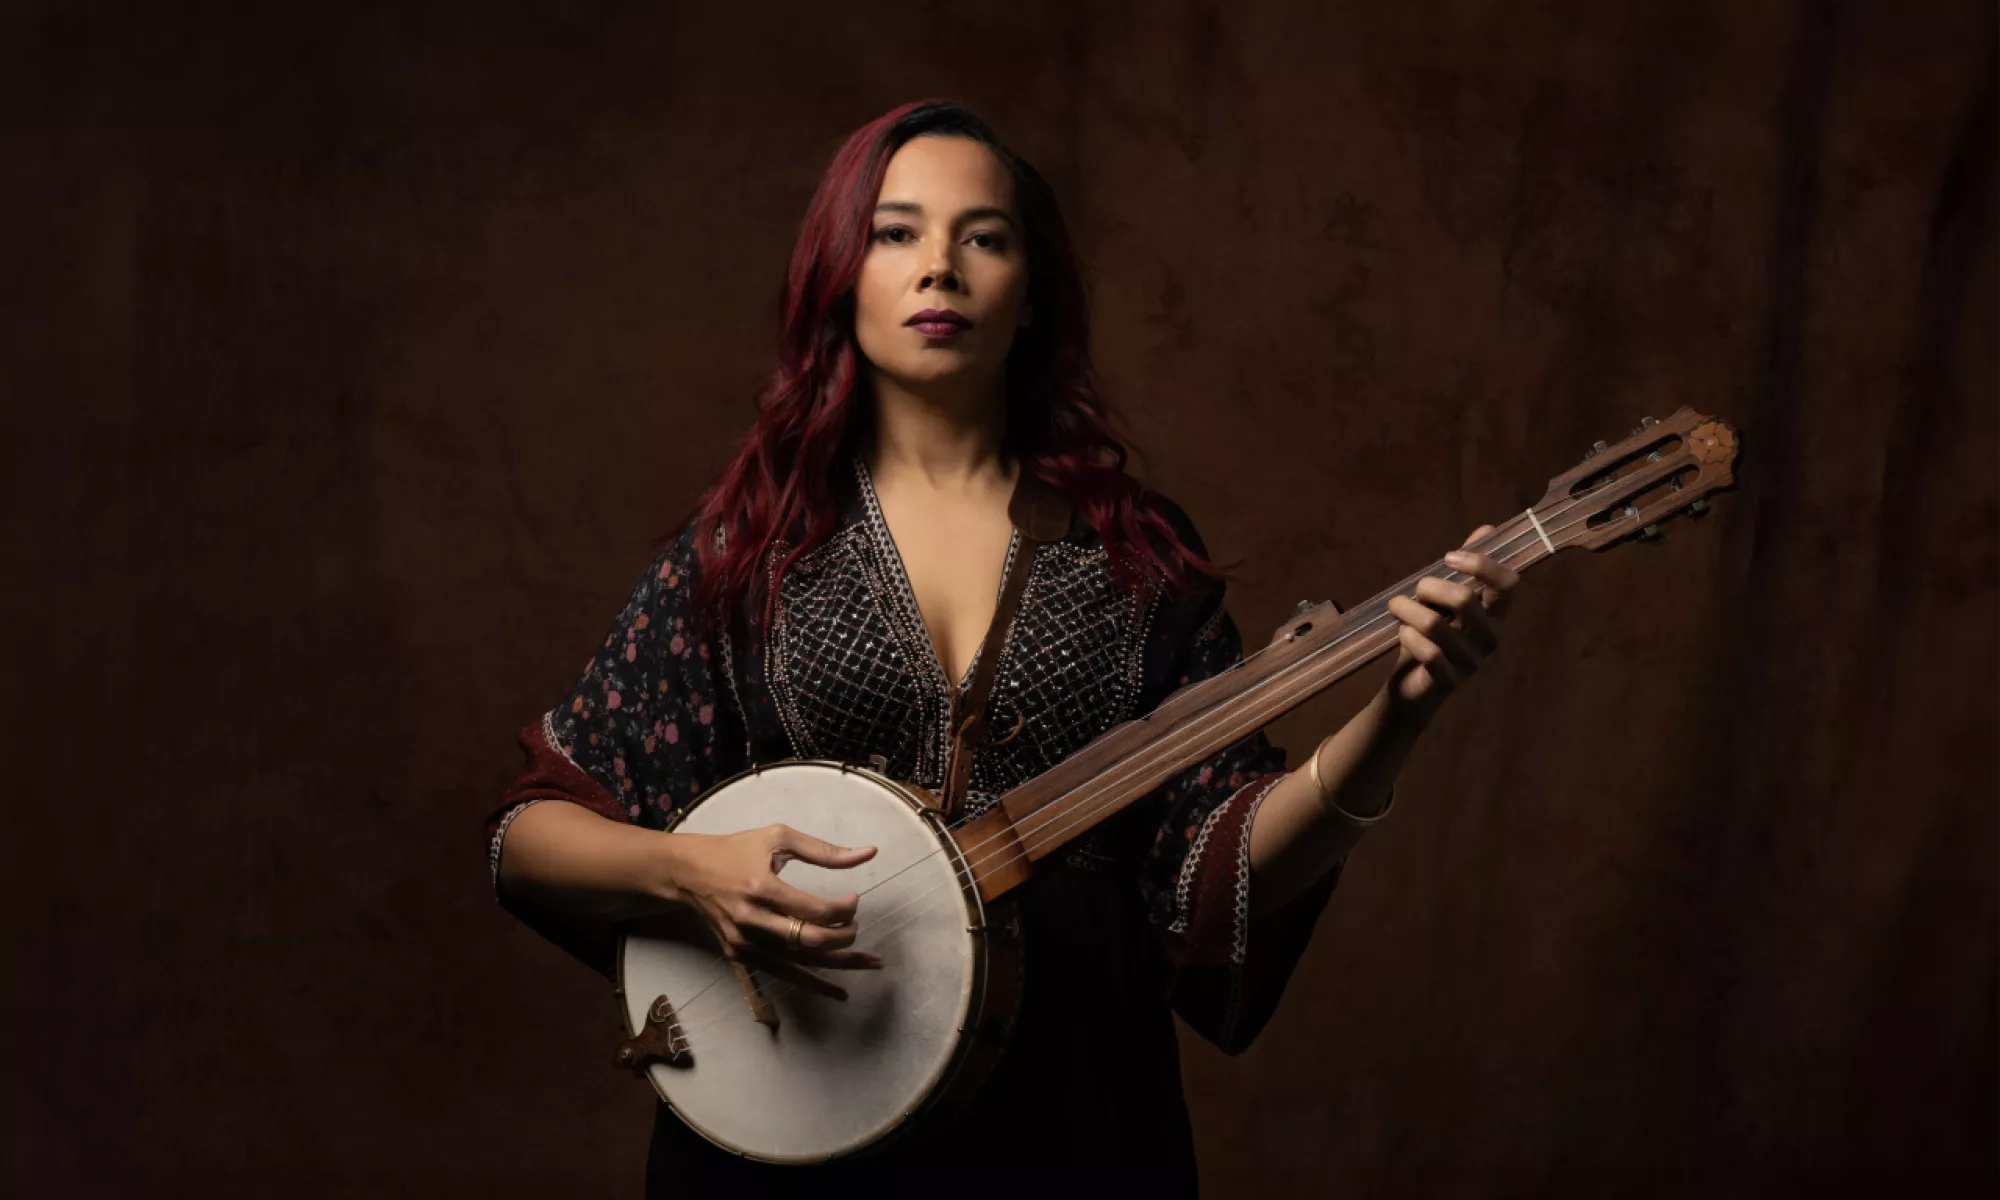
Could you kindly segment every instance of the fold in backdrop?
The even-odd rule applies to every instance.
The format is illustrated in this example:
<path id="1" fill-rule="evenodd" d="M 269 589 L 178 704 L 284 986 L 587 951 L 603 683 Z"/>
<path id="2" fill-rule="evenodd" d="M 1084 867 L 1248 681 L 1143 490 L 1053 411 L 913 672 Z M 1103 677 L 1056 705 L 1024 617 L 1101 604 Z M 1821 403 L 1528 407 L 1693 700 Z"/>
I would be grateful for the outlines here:
<path id="1" fill-rule="evenodd" d="M 841 136 L 898 101 L 944 94 L 983 110 L 1057 185 L 1092 274 L 1100 367 L 1152 480 L 1187 506 L 1219 556 L 1242 560 L 1229 603 L 1253 645 L 1302 597 L 1356 601 L 1532 500 L 1591 444 L 1685 403 L 1743 430 L 1742 486 L 1656 544 L 1563 555 L 1527 575 L 1502 653 L 1447 708 L 1406 770 L 1396 815 L 1364 840 L 1274 1023 L 1240 1059 L 1187 1040 L 1184 1070 L 1210 1195 L 1767 1194 L 1781 1187 L 1990 1194 L 1995 1162 L 1995 43 L 1992 5 L 1646 1 L 1620 4 L 1052 4 L 958 15 L 908 6 L 527 5 L 14 5 L 0 21 L 0 387 L 5 397 L 5 837 L 7 1171 L 21 1196 L 110 1191 L 633 1195 L 642 1174 L 651 1092 L 606 1066 L 617 1033 L 607 988 L 495 908 L 477 822 L 516 767 L 511 734 L 563 693 L 651 551 L 740 436 L 769 357 L 779 274 L 812 183 Z M 1362 703 L 1380 667 L 1273 727 L 1295 755 Z"/>

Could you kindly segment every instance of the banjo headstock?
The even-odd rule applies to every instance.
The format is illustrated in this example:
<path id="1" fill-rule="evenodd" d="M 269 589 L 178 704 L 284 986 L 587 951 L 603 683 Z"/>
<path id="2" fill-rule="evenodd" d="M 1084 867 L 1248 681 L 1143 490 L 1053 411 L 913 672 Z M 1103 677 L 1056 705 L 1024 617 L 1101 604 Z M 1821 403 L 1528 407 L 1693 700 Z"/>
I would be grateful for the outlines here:
<path id="1" fill-rule="evenodd" d="M 1613 445 L 1599 440 L 1576 467 L 1553 478 L 1534 509 L 1547 522 L 1558 513 L 1562 534 L 1553 539 L 1558 547 L 1581 546 L 1600 551 L 1630 536 L 1657 538 L 1659 524 L 1680 515 L 1698 516 L 1707 510 L 1707 497 L 1733 485 L 1738 446 L 1737 432 L 1728 422 L 1682 407 L 1662 422 L 1645 416 L 1629 437 Z"/>

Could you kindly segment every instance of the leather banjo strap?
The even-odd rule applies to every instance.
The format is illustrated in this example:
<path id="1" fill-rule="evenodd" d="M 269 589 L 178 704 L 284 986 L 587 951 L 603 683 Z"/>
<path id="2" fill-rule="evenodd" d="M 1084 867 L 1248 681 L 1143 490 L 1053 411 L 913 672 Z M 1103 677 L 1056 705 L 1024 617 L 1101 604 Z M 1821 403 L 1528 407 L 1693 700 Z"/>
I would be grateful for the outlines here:
<path id="1" fill-rule="evenodd" d="M 953 690 L 952 741 L 940 799 L 942 813 L 948 823 L 959 819 L 967 790 L 974 748 L 984 743 L 987 731 L 986 708 L 1001 651 L 1021 601 L 1036 552 L 1037 538 L 1023 535 L 1005 577 L 996 610 L 977 655 L 973 675 L 964 694 Z M 1018 728 L 1001 741 L 1010 740 Z"/>

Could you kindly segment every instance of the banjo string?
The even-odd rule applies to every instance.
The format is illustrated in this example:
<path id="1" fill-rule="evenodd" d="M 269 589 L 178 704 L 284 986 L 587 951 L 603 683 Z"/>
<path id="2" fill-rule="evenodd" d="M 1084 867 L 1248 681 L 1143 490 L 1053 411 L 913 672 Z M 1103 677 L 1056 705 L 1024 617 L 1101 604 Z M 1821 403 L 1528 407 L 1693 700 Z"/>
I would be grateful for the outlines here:
<path id="1" fill-rule="evenodd" d="M 1025 858 L 1025 851 L 1015 847 L 1003 847 L 983 857 L 975 857 L 974 852 L 992 844 L 1005 835 L 998 835 L 986 841 L 967 848 L 963 855 L 965 865 L 954 868 L 952 883 L 960 886 L 974 878 L 969 868 L 994 861 L 1009 853 Z M 1100 778 L 1100 786 L 1108 782 L 1113 792 L 1138 771 L 1149 769 L 1151 764 L 1142 757 L 1123 763 L 1124 769 Z M 1111 802 L 1093 804 L 1087 801 L 1073 805 L 1069 820 L 1061 822 L 1063 829 L 1082 821 L 1088 821 Z M 1532 550 L 1534 542 L 1542 538 L 1541 530 L 1522 532 L 1503 538 L 1503 542 L 1525 541 L 1526 545 L 1510 547 L 1499 555 L 1503 560 L 1510 559 L 1523 549 Z M 909 897 L 878 920 L 885 920 L 904 911 L 946 885 L 946 881 L 936 881 L 921 891 Z M 866 889 L 863 894 L 874 891 L 924 862 L 943 853 L 945 849 L 941 848 L 930 852 Z M 1048 832 L 1043 828 L 1059 818 L 1062 814 L 1052 814 L 1040 823 L 1025 821 L 1014 829 L 1018 839 L 1035 832 Z M 1383 613 L 1329 644 L 1335 646 L 1354 637 L 1362 636 L 1380 623 Z M 886 927 L 878 926 L 873 944 L 879 946 L 890 935 L 914 919 L 916 915 Z M 694 1000 L 706 994 L 723 975 L 718 975 L 682 1008 L 683 1013 L 691 1010 Z M 1269 695 L 1283 677 L 1279 676 L 1259 686 L 1259 697 Z M 800 985 L 781 980 L 781 987 L 767 998 L 784 995 Z M 1158 752 L 1171 750 L 1176 739 L 1169 739 L 1152 748 L 1156 759 Z M 1590 498 L 1591 493 L 1585 493 L 1557 511 L 1565 511 Z M 1555 527 L 1552 532 L 1560 533 L 1575 526 L 1578 522 L 1572 521 Z M 1419 579 L 1427 572 L 1420 572 L 1409 577 L 1398 587 L 1407 586 L 1410 580 Z M 704 1022 L 703 1026 L 692 1027 L 684 1031 L 690 1033 L 713 1022 Z M 1253 693 L 1246 693 L 1236 699 L 1243 699 Z M 1459 574 L 1448 570 L 1447 577 Z M 1564 539 L 1563 545 L 1569 544 L 1569 539 Z"/>
<path id="2" fill-rule="evenodd" d="M 1115 793 L 1133 776 L 1151 768 L 1163 752 L 1169 752 L 1187 735 L 1178 735 L 1161 742 L 1146 753 L 1127 760 L 1114 772 L 1100 778 L 1098 791 Z M 1018 843 L 1030 834 L 1057 832 L 1093 818 L 1113 801 L 1093 802 L 1085 800 L 1071 805 L 1068 817 L 1054 831 L 1044 828 L 1061 819 L 1063 814 L 1052 814 L 1038 824 L 1031 819 L 1012 829 Z M 970 868 L 993 862 L 1008 854 L 1027 858 L 1026 851 L 1018 846 L 1004 846 L 982 857 L 975 857 L 975 852 L 1003 839 L 1003 833 L 964 849 L 962 866 L 955 866 L 951 883 L 962 886 L 976 877 Z M 1523 540 L 1524 546 L 1511 546 L 1498 556 L 1504 561 L 1525 550 L 1532 551 L 1535 543 L 1543 538 L 1542 531 L 1532 529 L 1504 537 L 1503 544 Z M 946 885 L 946 880 L 932 882 L 924 890 L 907 898 L 878 920 L 885 920 L 903 912 Z M 876 890 L 932 858 L 945 852 L 940 846 L 864 890 L 863 895 Z M 1254 696 L 1261 699 L 1275 692 L 1283 697 L 1282 675 L 1257 686 L 1257 690 L 1238 695 L 1237 702 Z M 1329 649 L 1369 632 L 1378 625 L 1386 614 L 1378 615 L 1329 644 Z M 886 927 L 878 926 L 872 944 L 880 946 L 886 938 L 921 914 L 913 915 Z M 695 1001 L 705 995 L 727 973 L 719 973 L 681 1008 L 683 1014 L 691 1011 Z M 800 986 L 780 979 L 781 988 L 767 995 L 767 999 L 786 994 Z M 1589 499 L 1593 492 L 1587 492 L 1557 510 L 1566 511 Z M 1581 522 L 1571 521 L 1554 527 L 1548 533 L 1562 533 Z M 1428 572 L 1417 572 L 1397 586 L 1397 590 L 1424 576 Z M 688 1034 L 714 1023 L 712 1019 L 699 1026 L 685 1027 L 683 1032 Z M 1454 571 L 1447 571 L 1444 577 L 1471 578 Z M 950 828 L 958 828 L 973 819 L 969 817 Z M 772 975 L 769 971 L 753 968 L 766 975 Z M 1570 544 L 1571 539 L 1563 538 L 1562 545 Z"/>
<path id="3" fill-rule="evenodd" d="M 857 944 L 854 949 L 880 948 L 897 931 L 922 916 L 922 912 L 914 912 L 886 926 L 880 924 L 908 911 L 949 885 L 961 887 L 976 881 L 976 873 L 972 868 L 1003 860 L 1008 856 L 1027 857 L 1026 852 L 1017 846 L 1002 846 L 979 858 L 967 854 L 963 865 L 955 866 L 950 880 L 933 880 L 921 890 L 907 896 L 875 921 L 870 931 L 873 936 L 865 945 Z M 1018 833 L 1060 833 L 1063 829 L 1088 820 L 1109 805 L 1109 801 L 1094 804 L 1087 800 L 1073 806 L 1065 820 L 1060 813 L 1043 819 L 1042 825 L 1055 824 L 1055 829 L 1040 829 L 1032 818 L 1016 828 Z M 765 993 L 767 999 L 774 999 L 801 987 L 762 968 L 751 968 L 778 981 L 777 990 Z M 899 871 L 899 875 L 945 853 L 942 848 L 929 852 Z M 683 1032 L 689 1036 L 715 1023 L 712 1018 L 697 1026 L 686 1027 Z M 693 1009 L 693 999 L 680 1010 L 685 1014 Z M 1271 694 L 1271 686 L 1267 682 L 1259 695 Z M 712 980 L 695 998 L 703 995 L 714 985 Z M 880 888 L 886 879 L 868 889 Z"/>
<path id="4" fill-rule="evenodd" d="M 1500 557 L 1510 558 L 1524 548 L 1531 549 L 1537 540 L 1543 540 L 1539 530 L 1525 531 L 1503 538 L 1503 542 L 1523 540 L 1527 543 L 1525 547 L 1513 547 L 1501 552 Z M 1381 620 L 1383 615 L 1379 615 L 1336 639 L 1326 648 L 1331 649 L 1351 639 L 1369 633 Z M 928 855 L 887 876 L 866 888 L 859 894 L 864 895 L 887 884 L 905 871 L 909 870 L 927 860 Z M 976 851 L 1006 837 L 1003 833 L 965 848 L 964 852 L 969 860 Z M 1408 576 L 1392 589 L 1399 591 L 1426 576 L 1428 571 L 1421 571 Z M 970 815 L 951 825 L 950 829 L 959 829 L 984 815 L 983 813 Z M 1271 644 L 1266 644 L 1242 661 L 1249 663 L 1273 648 Z M 1018 837 L 1034 830 L 1033 825 L 1025 821 L 1022 825 L 1013 827 L 1013 831 Z M 1589 498 L 1589 493 L 1552 512 L 1551 517 Z M 1458 578 L 1471 578 L 1454 571 L 1447 570 L 1443 577 L 1454 581 Z M 1174 745 L 1173 740 L 1166 740 L 1149 749 L 1156 750 Z M 1127 772 L 1121 775 L 1100 777 L 1100 781 L 1106 778 L 1115 778 L 1121 783 L 1131 774 Z M 1576 521 L 1565 525 L 1557 526 L 1554 532 L 1559 532 L 1573 526 Z M 1120 766 L 1128 766 L 1139 759 L 1133 759 Z"/>
<path id="5" fill-rule="evenodd" d="M 950 882 L 961 886 L 973 878 L 969 870 L 970 867 L 994 861 L 1009 853 L 1019 856 L 1026 856 L 1022 850 L 1012 847 L 1004 847 L 982 858 L 973 856 L 973 852 L 990 845 L 1004 835 L 997 836 L 967 848 L 964 854 L 965 865 L 954 869 L 954 877 Z M 1121 771 L 1100 778 L 1100 784 L 1109 782 L 1114 791 L 1132 776 L 1136 771 L 1150 768 L 1150 763 L 1134 766 L 1143 762 L 1143 755 L 1141 759 L 1128 760 Z M 1532 550 L 1534 542 L 1543 538 L 1540 530 L 1526 531 L 1503 538 L 1503 542 L 1525 541 L 1527 545 L 1508 548 L 1499 555 L 1502 559 L 1510 559 L 1523 549 Z M 1066 828 L 1080 821 L 1088 821 L 1111 802 L 1094 804 L 1086 801 L 1074 806 L 1070 818 L 1062 823 L 1062 827 Z M 890 910 L 881 920 L 885 920 L 902 912 L 944 886 L 947 881 L 937 881 Z M 866 891 L 872 891 L 884 885 L 903 873 L 944 852 L 942 847 L 930 852 L 892 875 L 870 886 Z M 1018 838 L 1034 832 L 1046 832 L 1043 828 L 1062 815 L 1053 814 L 1038 825 L 1031 821 L 1025 821 L 1014 829 Z M 1383 616 L 1379 615 L 1329 645 L 1335 645 L 1366 633 L 1381 621 Z M 891 934 L 916 918 L 912 916 L 887 927 L 877 927 L 877 935 L 873 944 L 879 945 Z M 1279 676 L 1259 686 L 1258 696 L 1269 695 L 1273 690 L 1272 685 L 1280 682 L 1283 677 Z M 1558 512 L 1565 511 L 1591 498 L 1592 493 L 1587 492 L 1557 510 Z M 800 985 L 782 981 L 780 990 L 770 993 L 772 997 L 783 995 Z M 1152 748 L 1157 758 L 1157 752 L 1169 750 L 1174 746 L 1174 739 L 1169 739 Z M 683 1008 L 684 1012 L 691 1008 L 693 1001 L 706 993 L 717 980 L 712 980 Z M 1560 533 L 1573 527 L 1580 522 L 1572 521 L 1557 526 L 1549 532 Z M 1410 577 L 1399 588 L 1408 584 L 1409 580 L 1421 578 L 1425 573 L 1421 572 Z M 1571 539 L 1564 538 L 1563 545 L 1570 544 Z M 1447 576 L 1456 575 L 1456 572 L 1447 572 Z M 1557 514 L 1551 513 L 1551 519 Z M 704 1022 L 704 1026 L 713 1022 Z M 767 975 L 772 973 L 764 970 Z"/>

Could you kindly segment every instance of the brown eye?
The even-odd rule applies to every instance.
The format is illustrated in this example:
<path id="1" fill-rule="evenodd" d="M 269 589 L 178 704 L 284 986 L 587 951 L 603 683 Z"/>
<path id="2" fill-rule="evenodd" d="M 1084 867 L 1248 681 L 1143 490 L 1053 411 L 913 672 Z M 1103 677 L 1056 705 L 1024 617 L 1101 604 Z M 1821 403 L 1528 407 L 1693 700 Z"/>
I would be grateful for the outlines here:
<path id="1" fill-rule="evenodd" d="M 907 226 L 895 225 L 874 232 L 875 240 L 891 244 L 904 244 L 912 233 Z"/>
<path id="2" fill-rule="evenodd" d="M 996 251 L 1005 251 L 1007 242 L 1004 234 L 988 231 L 982 231 L 971 236 L 968 240 L 974 242 L 979 248 Z"/>

